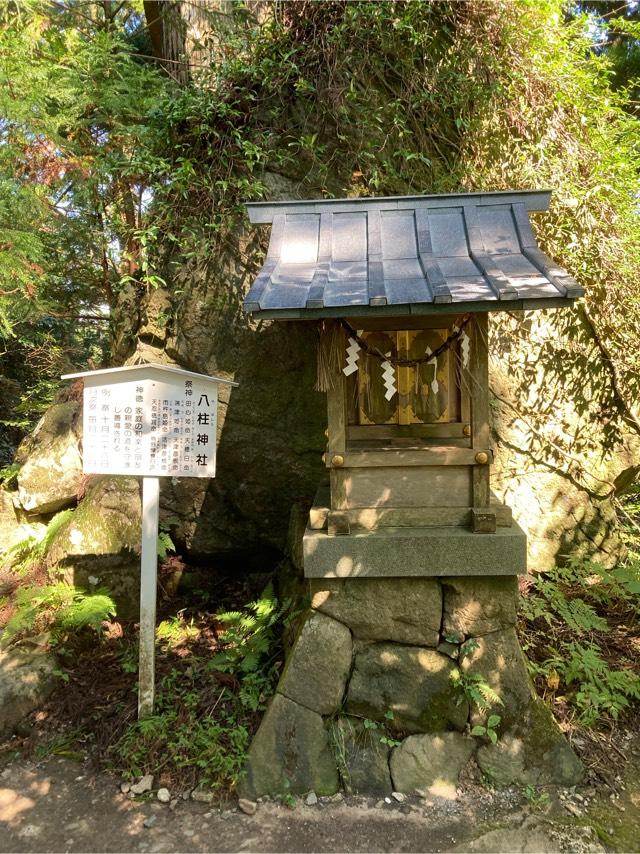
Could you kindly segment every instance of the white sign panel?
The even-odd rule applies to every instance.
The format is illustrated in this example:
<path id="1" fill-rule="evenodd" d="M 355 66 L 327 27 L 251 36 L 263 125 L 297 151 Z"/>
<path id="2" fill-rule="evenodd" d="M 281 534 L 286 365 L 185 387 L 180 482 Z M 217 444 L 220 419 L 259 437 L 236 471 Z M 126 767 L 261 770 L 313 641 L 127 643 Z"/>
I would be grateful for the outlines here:
<path id="1" fill-rule="evenodd" d="M 85 378 L 83 417 L 83 469 L 85 473 L 154 476 L 193 477 L 215 477 L 218 383 L 195 375 L 174 377 L 154 372 L 153 378 L 112 377 L 98 376 Z"/>

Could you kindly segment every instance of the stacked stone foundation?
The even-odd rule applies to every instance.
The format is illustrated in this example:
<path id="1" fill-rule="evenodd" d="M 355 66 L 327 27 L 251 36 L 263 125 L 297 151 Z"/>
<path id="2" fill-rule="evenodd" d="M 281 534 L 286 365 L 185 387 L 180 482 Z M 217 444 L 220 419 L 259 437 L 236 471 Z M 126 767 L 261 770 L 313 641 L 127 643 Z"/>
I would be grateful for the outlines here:
<path id="1" fill-rule="evenodd" d="M 339 791 L 372 795 L 423 792 L 451 796 L 466 765 L 474 760 L 485 775 L 499 785 L 573 785 L 581 780 L 583 769 L 549 711 L 533 690 L 516 633 L 517 578 L 505 575 L 488 577 L 314 579 L 308 582 L 311 603 L 289 652 L 276 692 L 250 748 L 242 794 L 249 797 L 277 796 L 285 793 L 331 795 Z M 491 714 L 500 716 L 495 744 L 487 737 L 470 736 L 474 726 L 486 725 Z M 486 702 L 481 705 L 469 700 L 470 686 L 490 688 Z"/>

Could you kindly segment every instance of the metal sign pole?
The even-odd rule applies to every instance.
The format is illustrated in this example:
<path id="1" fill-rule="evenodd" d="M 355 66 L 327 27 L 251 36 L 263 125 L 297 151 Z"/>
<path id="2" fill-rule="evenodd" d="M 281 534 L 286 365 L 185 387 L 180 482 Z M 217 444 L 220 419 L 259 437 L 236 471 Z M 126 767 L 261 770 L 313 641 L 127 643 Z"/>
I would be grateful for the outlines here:
<path id="1" fill-rule="evenodd" d="M 155 633 L 156 611 L 157 557 L 157 544 L 159 517 L 159 477 L 142 477 L 142 536 L 140 614 L 139 655 L 139 677 L 138 720 L 153 715 L 155 688 Z"/>

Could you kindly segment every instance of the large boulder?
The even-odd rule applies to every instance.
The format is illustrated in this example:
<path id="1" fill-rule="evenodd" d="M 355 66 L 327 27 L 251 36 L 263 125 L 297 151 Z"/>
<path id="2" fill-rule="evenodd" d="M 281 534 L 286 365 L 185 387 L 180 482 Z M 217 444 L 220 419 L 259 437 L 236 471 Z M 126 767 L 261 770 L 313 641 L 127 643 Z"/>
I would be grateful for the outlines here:
<path id="1" fill-rule="evenodd" d="M 0 486 L 0 554 L 9 548 L 20 539 L 20 526 L 11 494 Z"/>
<path id="2" fill-rule="evenodd" d="M 439 640 L 439 633 L 442 616 L 442 594 L 438 580 L 413 578 L 367 579 L 335 580 L 313 579 L 311 583 L 312 607 L 345 623 L 358 639 L 379 640 L 390 640 L 398 643 L 437 647 Z"/>
<path id="3" fill-rule="evenodd" d="M 516 622 L 518 585 L 516 576 L 470 577 L 449 577 L 442 579 L 443 595 L 443 617 L 442 628 L 444 636 L 461 639 L 467 636 L 475 637 L 515 626 Z"/>
<path id="4" fill-rule="evenodd" d="M 264 795 L 303 794 L 311 790 L 320 795 L 332 795 L 339 789 L 339 779 L 337 767 L 329 745 L 328 733 L 320 715 L 277 693 L 272 699 L 249 749 L 244 778 L 239 787 L 240 796 L 254 799 Z"/>
<path id="5" fill-rule="evenodd" d="M 615 496 L 638 474 L 640 463 L 640 435 L 633 427 L 634 416 L 623 411 L 633 400 L 624 401 L 613 377 L 611 363 L 604 354 L 585 312 L 579 305 L 570 310 L 526 312 L 516 317 L 496 314 L 490 321 L 490 384 L 494 449 L 492 486 L 499 497 L 512 507 L 515 518 L 528 535 L 529 570 L 546 570 L 571 553 L 594 557 L 610 568 L 625 554 L 614 505 Z"/>
<path id="6" fill-rule="evenodd" d="M 572 749 L 547 706 L 537 697 L 532 697 L 528 706 L 522 709 L 519 719 L 508 732 L 503 733 L 495 744 L 486 744 L 477 751 L 477 763 L 488 779 L 500 786 L 519 785 L 549 785 L 572 786 L 580 783 L 584 775 L 584 767 Z"/>
<path id="7" fill-rule="evenodd" d="M 356 654 L 354 667 L 347 694 L 346 709 L 348 714 L 384 722 L 386 713 L 393 712 L 393 720 L 387 725 L 395 731 L 413 733 L 453 729 L 462 730 L 466 726 L 469 711 L 468 704 L 456 689 L 452 677 L 456 665 L 450 658 L 431 649 L 390 643 L 375 643 Z"/>
<path id="8" fill-rule="evenodd" d="M 32 434 L 23 441 L 17 452 L 16 461 L 20 466 L 18 474 L 18 498 L 23 509 L 34 514 L 52 513 L 76 503 L 82 477 L 82 460 L 80 450 L 81 404 L 73 400 L 52 405 L 41 418 Z"/>
<path id="9" fill-rule="evenodd" d="M 0 651 L 0 736 L 8 733 L 27 715 L 39 706 L 50 694 L 56 683 L 54 672 L 56 665 L 55 657 L 39 648 L 35 647 Z"/>
<path id="10" fill-rule="evenodd" d="M 116 603 L 118 617 L 135 618 L 139 610 L 141 523 L 141 506 L 139 484 L 136 478 L 100 476 L 90 484 L 85 496 L 72 515 L 55 536 L 47 552 L 47 566 L 60 572 L 66 581 L 87 589 L 106 586 Z"/>
<path id="11" fill-rule="evenodd" d="M 366 727 L 359 719 L 348 717 L 340 717 L 330 724 L 330 738 L 343 786 L 346 792 L 374 795 L 388 795 L 392 790 L 392 786 L 389 765 L 389 746 L 385 743 L 386 735 L 383 727 L 377 728 Z"/>
<path id="12" fill-rule="evenodd" d="M 8 491 L 0 486 L 0 555 L 4 554 L 21 541 L 29 539 L 40 540 L 46 532 L 48 517 L 44 517 L 28 514 L 19 507 L 16 492 Z"/>
<path id="13" fill-rule="evenodd" d="M 456 732 L 446 732 L 437 734 L 412 735 L 406 738 L 391 754 L 390 766 L 394 789 L 400 792 L 410 794 L 417 790 L 426 791 L 444 797 L 455 798 L 459 776 L 476 749 L 473 739 Z"/>
<path id="14" fill-rule="evenodd" d="M 318 612 L 311 614 L 303 624 L 294 643 L 278 685 L 279 693 L 320 714 L 330 715 L 336 712 L 342 701 L 352 658 L 352 640 L 350 630 L 341 623 Z"/>

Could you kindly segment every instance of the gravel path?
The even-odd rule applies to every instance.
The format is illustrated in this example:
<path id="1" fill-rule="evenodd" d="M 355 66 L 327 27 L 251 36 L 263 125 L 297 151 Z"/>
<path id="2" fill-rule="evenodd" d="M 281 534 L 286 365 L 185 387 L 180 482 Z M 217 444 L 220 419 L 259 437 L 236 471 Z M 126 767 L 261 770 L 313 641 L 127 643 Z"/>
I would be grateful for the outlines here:
<path id="1" fill-rule="evenodd" d="M 557 820 L 565 809 L 554 799 L 545 814 L 530 809 L 518 791 L 492 793 L 477 786 L 454 801 L 408 798 L 401 802 L 351 797 L 343 800 L 322 799 L 311 807 L 299 798 L 294 809 L 272 802 L 259 803 L 254 815 L 246 815 L 235 805 L 223 811 L 206 804 L 176 798 L 171 805 L 161 804 L 153 792 L 135 799 L 120 791 L 119 781 L 107 774 L 92 774 L 81 764 L 54 756 L 40 763 L 15 762 L 0 773 L 0 852 L 216 852 L 239 851 L 272 852 L 503 851 L 551 851 L 604 852 L 591 827 L 562 828 Z"/>

